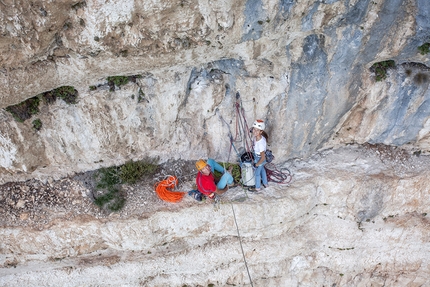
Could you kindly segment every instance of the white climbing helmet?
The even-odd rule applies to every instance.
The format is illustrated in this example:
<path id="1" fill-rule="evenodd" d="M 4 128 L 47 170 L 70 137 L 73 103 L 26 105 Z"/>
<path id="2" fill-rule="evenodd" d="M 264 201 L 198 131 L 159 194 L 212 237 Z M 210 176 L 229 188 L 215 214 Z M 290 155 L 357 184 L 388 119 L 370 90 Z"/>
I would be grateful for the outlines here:
<path id="1" fill-rule="evenodd" d="M 258 128 L 256 129 L 263 130 L 263 132 L 265 128 L 265 124 L 263 120 L 261 120 L 257 119 L 253 124 L 253 128 Z"/>

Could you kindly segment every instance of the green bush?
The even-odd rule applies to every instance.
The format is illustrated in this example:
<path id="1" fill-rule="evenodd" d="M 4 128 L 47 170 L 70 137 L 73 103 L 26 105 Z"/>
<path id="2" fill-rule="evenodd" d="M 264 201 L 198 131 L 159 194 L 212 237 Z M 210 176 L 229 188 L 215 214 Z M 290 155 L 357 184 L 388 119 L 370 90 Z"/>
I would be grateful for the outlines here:
<path id="1" fill-rule="evenodd" d="M 100 189 L 106 189 L 113 186 L 121 183 L 118 172 L 118 167 L 114 166 L 115 167 L 101 168 L 95 175 L 95 177 L 97 182 L 96 187 Z"/>
<path id="2" fill-rule="evenodd" d="M 40 101 L 39 97 L 35 97 L 28 99 L 25 101 L 13 106 L 6 107 L 6 111 L 10 112 L 15 119 L 16 120 L 20 122 L 23 122 L 28 119 L 33 115 L 38 113 L 39 111 L 39 105 Z"/>
<path id="3" fill-rule="evenodd" d="M 107 78 L 108 84 L 110 85 L 114 84 L 115 86 L 119 87 L 123 85 L 125 85 L 129 82 L 129 78 L 126 76 L 112 76 Z"/>
<path id="4" fill-rule="evenodd" d="M 119 192 L 120 191 L 116 188 L 110 188 L 107 193 L 104 194 L 97 197 L 94 202 L 95 202 L 95 204 L 101 208 L 115 198 L 115 197 Z"/>
<path id="5" fill-rule="evenodd" d="M 69 86 L 63 86 L 56 89 L 49 91 L 45 92 L 40 95 L 48 105 L 54 102 L 59 98 L 60 98 L 69 104 L 76 104 L 77 102 L 76 100 L 78 95 L 78 91 L 73 88 L 75 87 Z"/>
<path id="6" fill-rule="evenodd" d="M 119 176 L 122 183 L 134 184 L 135 183 L 145 175 L 151 175 L 155 172 L 158 167 L 159 166 L 152 161 L 140 161 L 132 162 L 134 161 L 129 161 L 120 167 Z"/>
<path id="7" fill-rule="evenodd" d="M 58 98 L 60 98 L 69 104 L 76 104 L 76 99 L 78 94 L 77 90 L 73 89 L 75 88 L 71 86 L 63 86 L 53 90 L 54 95 Z"/>
<path id="8" fill-rule="evenodd" d="M 124 194 L 122 194 L 118 188 L 114 187 L 110 187 L 105 193 L 97 197 L 94 202 L 98 207 L 103 208 L 106 206 L 110 211 L 117 211 L 121 210 L 124 206 L 126 201 Z"/>
<path id="9" fill-rule="evenodd" d="M 375 80 L 377 81 L 381 81 L 385 79 L 387 75 L 387 70 L 395 67 L 395 61 L 393 60 L 386 60 L 388 61 L 384 61 L 375 63 L 371 66 L 370 70 L 375 73 Z"/>
<path id="10" fill-rule="evenodd" d="M 430 43 L 424 43 L 424 44 L 418 47 L 419 52 L 423 55 L 425 55 L 429 53 L 430 51 Z"/>
<path id="11" fill-rule="evenodd" d="M 111 76 L 107 78 L 108 84 L 110 87 L 110 91 L 115 91 L 115 86 L 118 87 L 125 85 L 131 81 L 131 82 L 135 83 L 136 81 L 136 79 L 138 79 L 142 78 L 142 75 L 136 74 L 138 75 L 124 76 Z M 124 57 L 126 57 L 128 52 L 125 50 L 126 51 L 122 51 L 121 54 Z"/>
<path id="12" fill-rule="evenodd" d="M 50 104 L 56 101 L 57 97 L 63 99 L 66 103 L 71 104 L 75 104 L 78 95 L 78 91 L 71 86 L 63 86 L 56 89 L 46 92 L 40 94 L 16 105 L 6 107 L 6 111 L 10 112 L 17 121 L 23 122 L 39 112 L 39 108 L 40 100 L 43 99 L 45 103 Z"/>
<path id="13" fill-rule="evenodd" d="M 95 177 L 97 182 L 96 187 L 98 189 L 105 190 L 102 194 L 96 197 L 94 201 L 95 204 L 102 209 L 106 207 L 109 211 L 117 211 L 121 209 L 125 204 L 126 199 L 124 194 L 120 190 L 120 179 L 118 175 L 118 167 L 101 168 L 99 171 L 95 173 Z"/>
<path id="14" fill-rule="evenodd" d="M 33 128 L 38 131 L 41 129 L 42 125 L 42 123 L 40 119 L 36 119 L 31 123 L 33 124 Z"/>
<path id="15" fill-rule="evenodd" d="M 97 171 L 94 176 L 96 183 L 96 188 L 105 191 L 102 195 L 95 197 L 94 203 L 101 208 L 105 208 L 105 207 L 111 211 L 117 211 L 123 208 L 127 199 L 121 190 L 121 184 L 134 184 L 144 176 L 154 174 L 158 167 L 158 164 L 155 164 L 155 160 L 148 160 L 136 161 L 137 162 L 129 161 L 124 164 L 125 165 L 102 168 Z"/>

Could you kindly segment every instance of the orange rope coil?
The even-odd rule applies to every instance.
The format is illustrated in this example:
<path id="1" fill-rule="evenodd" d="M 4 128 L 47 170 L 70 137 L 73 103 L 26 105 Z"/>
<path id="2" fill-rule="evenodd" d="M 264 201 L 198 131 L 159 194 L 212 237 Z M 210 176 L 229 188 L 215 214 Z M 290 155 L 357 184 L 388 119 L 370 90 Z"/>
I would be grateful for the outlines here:
<path id="1" fill-rule="evenodd" d="M 181 201 L 185 194 L 185 192 L 180 192 L 168 190 L 169 189 L 173 189 L 178 183 L 178 179 L 174 176 L 168 176 L 168 178 L 164 180 L 163 180 L 155 185 L 155 191 L 160 199 L 161 199 L 168 202 L 176 203 L 180 201 Z"/>

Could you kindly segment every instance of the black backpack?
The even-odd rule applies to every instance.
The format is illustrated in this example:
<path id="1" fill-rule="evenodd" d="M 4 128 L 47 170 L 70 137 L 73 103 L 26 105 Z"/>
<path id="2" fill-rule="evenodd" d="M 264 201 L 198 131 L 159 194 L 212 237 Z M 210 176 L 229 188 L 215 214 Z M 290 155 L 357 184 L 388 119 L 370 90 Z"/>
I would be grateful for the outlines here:
<path id="1" fill-rule="evenodd" d="M 274 160 L 274 156 L 271 150 L 266 149 L 265 153 L 266 161 L 269 163 L 273 161 Z"/>

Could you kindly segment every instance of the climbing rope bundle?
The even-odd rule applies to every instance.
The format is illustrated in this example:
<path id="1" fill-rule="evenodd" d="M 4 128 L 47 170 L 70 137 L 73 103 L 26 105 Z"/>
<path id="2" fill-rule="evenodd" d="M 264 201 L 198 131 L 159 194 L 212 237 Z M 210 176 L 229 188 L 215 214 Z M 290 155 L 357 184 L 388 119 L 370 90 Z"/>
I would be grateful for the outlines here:
<path id="1" fill-rule="evenodd" d="M 291 173 L 289 169 L 285 167 L 281 169 L 279 169 L 272 163 L 268 163 L 264 165 L 266 172 L 268 181 L 274 182 L 280 184 L 287 184 L 291 182 L 292 178 L 292 177 Z"/>
<path id="2" fill-rule="evenodd" d="M 175 191 L 172 190 L 178 185 L 178 181 L 177 177 L 173 176 L 168 176 L 167 179 L 161 181 L 155 184 L 154 188 L 156 193 L 160 199 L 168 202 L 175 203 L 176 203 L 182 200 L 185 194 L 185 192 Z"/>

